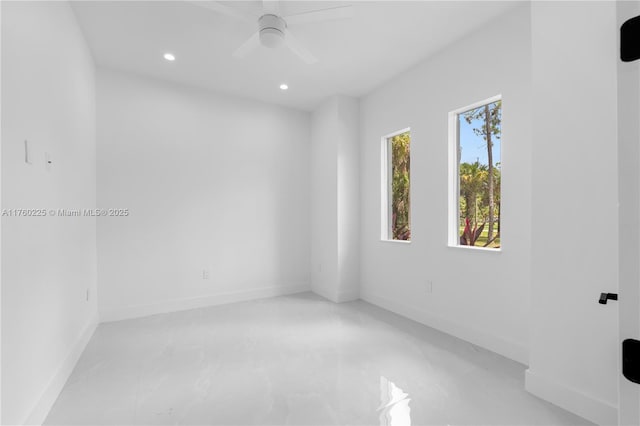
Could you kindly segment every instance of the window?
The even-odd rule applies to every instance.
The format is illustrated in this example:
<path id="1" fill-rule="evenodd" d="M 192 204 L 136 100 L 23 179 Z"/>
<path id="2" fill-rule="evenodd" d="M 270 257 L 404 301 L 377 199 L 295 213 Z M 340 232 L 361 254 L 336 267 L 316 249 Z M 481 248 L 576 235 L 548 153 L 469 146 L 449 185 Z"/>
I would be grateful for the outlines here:
<path id="1" fill-rule="evenodd" d="M 501 147 L 502 103 L 500 95 L 449 113 L 450 139 L 449 143 L 450 167 L 449 204 L 449 246 L 469 246 L 496 249 L 500 248 L 501 220 Z"/>
<path id="2" fill-rule="evenodd" d="M 410 190 L 410 133 L 409 128 L 387 136 L 382 139 L 382 240 L 410 241 L 411 235 Z"/>

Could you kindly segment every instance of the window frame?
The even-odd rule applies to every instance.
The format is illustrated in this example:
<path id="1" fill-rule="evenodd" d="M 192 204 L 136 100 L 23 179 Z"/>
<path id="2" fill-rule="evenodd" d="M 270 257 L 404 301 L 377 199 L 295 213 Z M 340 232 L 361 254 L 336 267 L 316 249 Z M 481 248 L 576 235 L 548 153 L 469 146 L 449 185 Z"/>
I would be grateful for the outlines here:
<path id="1" fill-rule="evenodd" d="M 500 248 L 494 248 L 460 245 L 459 224 L 460 211 L 459 202 L 460 193 L 459 170 L 460 159 L 459 136 L 459 115 L 482 106 L 503 100 L 502 93 L 454 110 L 448 113 L 448 128 L 449 132 L 448 143 L 449 167 L 448 168 L 449 175 L 448 182 L 448 247 L 498 253 L 502 252 L 503 242 L 502 235 L 500 238 Z M 502 162 L 502 137 L 500 147 L 501 153 L 500 157 Z M 504 102 L 502 102 L 502 108 L 504 108 Z"/>
<path id="2" fill-rule="evenodd" d="M 388 134 L 381 138 L 381 226 L 380 241 L 405 244 L 410 244 L 413 239 L 413 233 L 410 240 L 401 240 L 393 239 L 392 223 L 390 219 L 392 216 L 392 192 L 391 187 L 392 183 L 391 168 L 392 161 L 391 138 L 408 132 L 411 139 L 411 128 L 408 127 Z M 411 227 L 412 219 L 411 209 L 412 187 L 410 182 L 409 195 L 410 202 L 409 213 L 409 223 Z M 409 160 L 411 165 L 411 148 L 409 154 Z"/>

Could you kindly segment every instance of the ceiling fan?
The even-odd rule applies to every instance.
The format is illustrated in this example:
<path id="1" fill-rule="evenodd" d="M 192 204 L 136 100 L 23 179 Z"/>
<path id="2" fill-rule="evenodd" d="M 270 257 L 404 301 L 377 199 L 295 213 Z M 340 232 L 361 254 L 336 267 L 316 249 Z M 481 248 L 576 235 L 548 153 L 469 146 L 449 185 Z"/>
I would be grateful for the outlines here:
<path id="1" fill-rule="evenodd" d="M 256 16 L 245 10 L 229 6 L 218 1 L 185 0 L 190 3 L 231 17 L 237 20 L 258 25 L 257 31 L 247 40 L 234 51 L 233 56 L 237 58 L 243 58 L 259 47 L 264 46 L 270 48 L 274 48 L 284 45 L 305 62 L 311 64 L 317 62 L 317 58 L 295 38 L 289 29 L 289 25 L 294 25 L 349 18 L 353 16 L 353 6 L 341 6 L 283 16 L 280 12 L 280 2 L 276 0 L 262 0 L 263 10 L 261 16 Z"/>

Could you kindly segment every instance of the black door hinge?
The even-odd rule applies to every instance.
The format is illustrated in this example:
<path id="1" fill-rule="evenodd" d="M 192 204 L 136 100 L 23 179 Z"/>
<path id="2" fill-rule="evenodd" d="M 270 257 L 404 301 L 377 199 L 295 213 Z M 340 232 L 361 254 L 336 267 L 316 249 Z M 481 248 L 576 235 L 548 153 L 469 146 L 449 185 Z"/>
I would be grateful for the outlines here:
<path id="1" fill-rule="evenodd" d="M 622 344 L 622 372 L 624 377 L 633 382 L 640 384 L 640 341 L 633 339 L 625 339 Z"/>
<path id="2" fill-rule="evenodd" d="M 629 62 L 640 59 L 640 16 L 637 16 L 626 21 L 620 28 L 620 50 L 621 60 L 625 62 Z"/>

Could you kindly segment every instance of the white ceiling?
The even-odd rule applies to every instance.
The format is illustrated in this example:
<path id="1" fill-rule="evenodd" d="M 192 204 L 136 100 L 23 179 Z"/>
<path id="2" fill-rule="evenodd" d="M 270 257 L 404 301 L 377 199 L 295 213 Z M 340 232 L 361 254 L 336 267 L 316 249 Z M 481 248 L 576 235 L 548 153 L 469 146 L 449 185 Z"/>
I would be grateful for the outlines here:
<path id="1" fill-rule="evenodd" d="M 290 26 L 291 30 L 320 61 L 308 66 L 285 48 L 271 49 L 261 47 L 243 60 L 231 57 L 233 51 L 256 31 L 256 27 L 183 1 L 81 1 L 73 3 L 73 7 L 98 65 L 291 107 L 310 110 L 327 97 L 334 94 L 361 96 L 397 74 L 515 6 L 518 2 L 496 1 L 338 1 L 283 1 L 280 8 L 283 15 L 350 4 L 356 9 L 352 19 Z M 260 1 L 233 1 L 224 4 L 254 12 L 258 16 L 263 7 Z M 164 52 L 173 52 L 177 59 L 173 63 L 163 60 Z M 278 88 L 285 81 L 291 88 L 285 92 Z"/>

